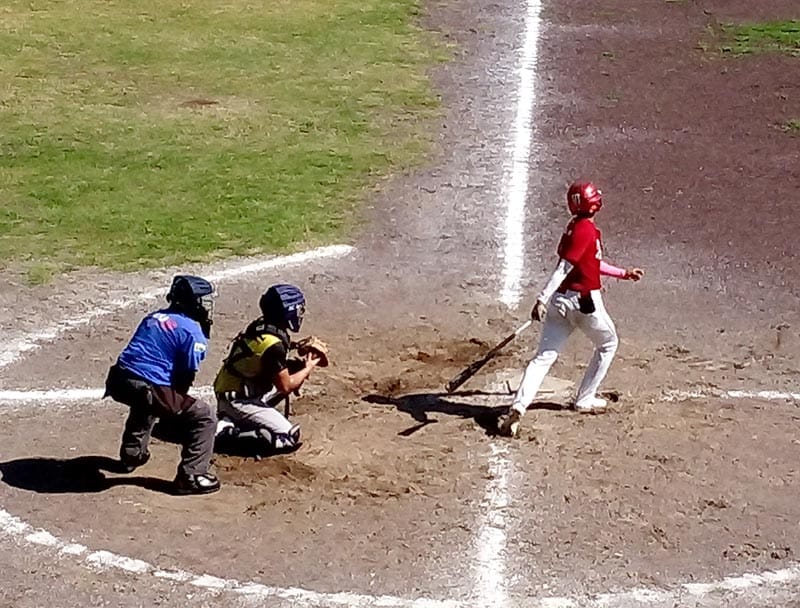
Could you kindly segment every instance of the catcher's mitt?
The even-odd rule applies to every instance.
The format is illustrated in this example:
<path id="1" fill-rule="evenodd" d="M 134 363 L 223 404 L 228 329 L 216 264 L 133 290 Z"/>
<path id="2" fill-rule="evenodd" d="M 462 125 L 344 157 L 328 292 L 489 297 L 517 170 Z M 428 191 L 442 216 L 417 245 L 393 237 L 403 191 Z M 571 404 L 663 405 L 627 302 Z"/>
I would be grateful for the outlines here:
<path id="1" fill-rule="evenodd" d="M 310 336 L 299 341 L 295 345 L 298 354 L 302 357 L 310 353 L 314 353 L 319 359 L 318 366 L 323 367 L 327 367 L 329 364 L 329 356 L 328 358 L 329 349 L 328 344 L 315 336 Z"/>

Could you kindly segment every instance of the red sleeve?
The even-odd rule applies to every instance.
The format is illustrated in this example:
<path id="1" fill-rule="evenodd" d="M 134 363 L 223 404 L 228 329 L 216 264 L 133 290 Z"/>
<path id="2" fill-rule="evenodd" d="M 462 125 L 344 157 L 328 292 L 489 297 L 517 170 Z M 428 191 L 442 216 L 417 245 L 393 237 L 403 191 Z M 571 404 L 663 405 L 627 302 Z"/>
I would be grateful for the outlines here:
<path id="1" fill-rule="evenodd" d="M 584 255 L 588 248 L 595 245 L 597 237 L 597 232 L 591 221 L 585 220 L 579 220 L 572 225 L 564 235 L 558 249 L 558 256 L 573 265 L 577 265 Z"/>

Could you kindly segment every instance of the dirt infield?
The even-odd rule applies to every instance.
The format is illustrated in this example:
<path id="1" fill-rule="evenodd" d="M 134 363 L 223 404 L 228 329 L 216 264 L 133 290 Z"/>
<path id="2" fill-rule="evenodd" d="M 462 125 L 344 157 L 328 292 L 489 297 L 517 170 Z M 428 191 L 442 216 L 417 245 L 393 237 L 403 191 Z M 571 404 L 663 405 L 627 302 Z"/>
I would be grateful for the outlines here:
<path id="1" fill-rule="evenodd" d="M 665 401 L 667 391 L 798 390 L 800 264 L 795 211 L 800 145 L 775 126 L 800 114 L 795 58 L 767 54 L 732 60 L 697 48 L 716 23 L 793 16 L 795 2 L 643 2 L 573 0 L 543 5 L 525 243 L 526 299 L 511 313 L 498 303 L 503 191 L 515 91 L 515 56 L 524 26 L 524 8 L 475 2 L 430 6 L 426 19 L 461 45 L 458 59 L 435 74 L 448 110 L 440 126 L 441 148 L 429 168 L 394 180 L 376 197 L 370 229 L 356 241 L 357 252 L 345 259 L 314 262 L 222 284 L 211 356 L 197 383 L 208 386 L 230 338 L 248 320 L 265 285 L 279 279 L 303 284 L 309 300 L 308 329 L 332 343 L 334 366 L 313 376 L 313 386 L 295 406 L 307 442 L 297 454 L 262 460 L 227 454 L 216 456 L 224 491 L 211 497 L 178 499 L 162 492 L 178 458 L 175 445 L 157 441 L 152 462 L 131 478 L 102 469 L 115 454 L 125 408 L 105 402 L 4 409 L 6 434 L 0 453 L 0 507 L 60 537 L 155 564 L 283 587 L 455 600 L 482 607 L 488 568 L 502 578 L 495 605 L 535 605 L 542 597 L 581 598 L 638 587 L 673 589 L 676 585 L 792 566 L 800 551 L 796 422 L 800 415 L 793 401 L 701 398 Z M 577 175 L 592 177 L 605 192 L 605 207 L 600 218 L 609 261 L 646 268 L 642 284 L 609 283 L 605 298 L 622 336 L 619 353 L 605 386 L 620 397 L 606 416 L 583 417 L 563 408 L 569 393 L 549 395 L 529 413 L 520 441 L 503 442 L 492 435 L 492 423 L 510 396 L 484 384 L 494 374 L 521 369 L 535 343 L 537 329 L 525 334 L 459 395 L 442 395 L 443 382 L 524 319 L 535 291 L 556 260 L 552 253 L 565 221 L 564 186 Z M 148 303 L 143 302 L 67 333 L 4 369 L 2 388 L 96 387 Z M 10 284 L 3 291 L 3 327 L 35 327 L 82 305 L 103 304 L 94 294 L 122 288 L 115 277 L 96 277 L 87 272 L 43 291 Z M 58 581 L 33 589 L 27 548 L 14 545 L 3 561 L 3 598 L 9 606 L 40 605 L 64 596 Z M 113 574 L 89 572 L 98 601 L 133 607 L 145 592 L 134 583 L 109 584 Z M 586 341 L 576 337 L 552 375 L 577 382 L 588 355 Z M 480 546 L 492 509 L 503 516 L 493 560 L 485 561 Z M 159 595 L 162 605 L 185 605 L 185 588 Z M 152 284 L 144 275 L 131 279 L 136 287 Z M 64 565 L 64 581 L 81 578 Z M 84 606 L 91 589 L 69 604 Z"/>

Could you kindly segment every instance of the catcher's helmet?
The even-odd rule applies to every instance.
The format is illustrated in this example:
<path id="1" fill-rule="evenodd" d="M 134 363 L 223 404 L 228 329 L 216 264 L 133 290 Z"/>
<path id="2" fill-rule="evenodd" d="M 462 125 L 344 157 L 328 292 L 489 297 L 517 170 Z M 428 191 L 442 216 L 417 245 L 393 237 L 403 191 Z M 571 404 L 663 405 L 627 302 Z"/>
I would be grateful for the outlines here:
<path id="1" fill-rule="evenodd" d="M 171 308 L 179 311 L 198 322 L 203 328 L 204 333 L 208 334 L 212 321 L 215 290 L 213 285 L 203 278 L 191 275 L 178 275 L 173 278 L 172 284 L 166 298 Z"/>
<path id="2" fill-rule="evenodd" d="M 305 312 L 305 298 L 302 292 L 298 287 L 288 284 L 278 284 L 271 287 L 260 297 L 259 306 L 265 319 L 279 327 L 288 328 L 294 332 L 298 332 L 302 323 Z"/>
<path id="3" fill-rule="evenodd" d="M 592 182 L 575 182 L 570 187 L 567 193 L 567 201 L 569 210 L 572 215 L 589 215 L 598 211 L 602 206 L 602 193 Z"/>

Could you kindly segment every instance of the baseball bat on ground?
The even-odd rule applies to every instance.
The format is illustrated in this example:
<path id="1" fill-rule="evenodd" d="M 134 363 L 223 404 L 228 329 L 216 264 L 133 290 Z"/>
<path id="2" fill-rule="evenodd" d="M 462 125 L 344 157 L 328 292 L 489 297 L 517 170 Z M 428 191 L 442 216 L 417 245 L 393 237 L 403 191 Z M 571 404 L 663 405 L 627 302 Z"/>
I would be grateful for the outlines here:
<path id="1" fill-rule="evenodd" d="M 480 359 L 472 363 L 446 384 L 447 393 L 451 393 L 463 384 L 473 376 L 517 336 L 527 329 L 532 324 L 532 320 L 528 320 L 512 333 L 507 336 Z"/>

